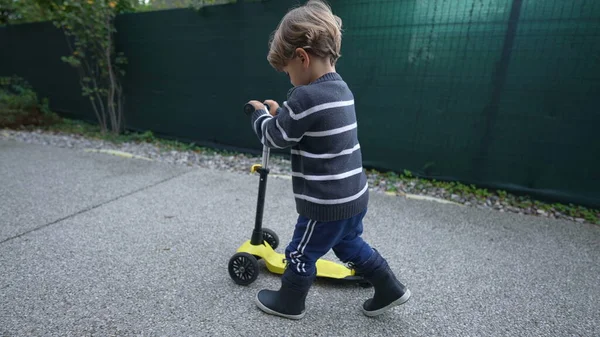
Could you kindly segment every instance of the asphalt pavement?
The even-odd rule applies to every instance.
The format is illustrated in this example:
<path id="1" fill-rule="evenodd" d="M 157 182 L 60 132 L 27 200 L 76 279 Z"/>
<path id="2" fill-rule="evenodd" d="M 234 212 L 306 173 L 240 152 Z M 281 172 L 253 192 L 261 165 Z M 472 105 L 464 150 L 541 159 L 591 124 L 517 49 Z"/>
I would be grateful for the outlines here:
<path id="1" fill-rule="evenodd" d="M 600 226 L 575 223 L 371 193 L 370 209 L 365 220 L 365 239 L 382 253 L 398 276 L 413 292 L 408 303 L 374 319 L 361 314 L 360 305 L 374 290 L 318 280 L 307 297 L 307 315 L 299 322 L 263 314 L 252 302 L 258 289 L 279 287 L 279 278 L 262 267 L 258 279 L 250 286 L 238 286 L 228 276 L 227 263 L 239 245 L 249 238 L 253 227 L 258 176 L 193 168 L 101 154 L 0 140 L 0 336 L 600 336 Z M 290 179 L 273 177 L 268 183 L 264 225 L 276 231 L 282 240 L 281 253 L 292 232 L 296 217 Z M 324 258 L 335 260 L 331 253 Z"/>

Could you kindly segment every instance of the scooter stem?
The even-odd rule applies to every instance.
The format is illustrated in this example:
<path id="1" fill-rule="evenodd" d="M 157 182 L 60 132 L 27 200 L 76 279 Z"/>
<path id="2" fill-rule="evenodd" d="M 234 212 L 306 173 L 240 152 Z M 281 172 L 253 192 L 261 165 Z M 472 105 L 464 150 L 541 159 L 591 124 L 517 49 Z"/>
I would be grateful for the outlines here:
<path id="1" fill-rule="evenodd" d="M 260 178 L 258 195 L 255 222 L 255 226 L 252 233 L 251 240 L 251 245 L 261 245 L 263 241 L 262 223 L 264 210 L 264 205 L 266 190 L 267 183 L 267 179 L 269 172 L 268 164 L 269 158 L 270 150 L 267 146 L 263 146 L 262 167 L 258 168 L 257 170 L 259 174 Z"/>
<path id="2" fill-rule="evenodd" d="M 262 159 L 262 166 L 264 169 L 268 169 L 269 160 L 270 152 L 270 148 L 264 145 L 263 144 Z"/>

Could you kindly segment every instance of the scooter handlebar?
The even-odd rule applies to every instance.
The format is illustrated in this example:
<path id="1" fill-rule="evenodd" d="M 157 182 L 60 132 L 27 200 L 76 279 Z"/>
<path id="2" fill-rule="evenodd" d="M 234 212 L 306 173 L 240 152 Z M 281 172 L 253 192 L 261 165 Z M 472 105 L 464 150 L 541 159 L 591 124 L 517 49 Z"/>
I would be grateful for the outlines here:
<path id="1" fill-rule="evenodd" d="M 255 110 L 255 109 L 253 105 L 249 103 L 246 103 L 244 107 L 244 114 L 245 112 L 246 116 L 250 116 Z"/>
<path id="2" fill-rule="evenodd" d="M 253 105 L 249 103 L 246 103 L 244 107 L 244 112 L 246 116 L 251 116 L 255 109 Z M 265 107 L 267 111 L 267 113 L 270 109 L 269 105 L 265 105 Z"/>

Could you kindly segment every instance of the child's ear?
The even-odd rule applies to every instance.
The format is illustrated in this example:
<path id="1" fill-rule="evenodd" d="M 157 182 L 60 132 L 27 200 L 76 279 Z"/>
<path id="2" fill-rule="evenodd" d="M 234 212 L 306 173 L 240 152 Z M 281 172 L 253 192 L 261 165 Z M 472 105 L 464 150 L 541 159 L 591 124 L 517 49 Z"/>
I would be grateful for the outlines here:
<path id="1" fill-rule="evenodd" d="M 302 48 L 297 48 L 296 50 L 296 54 L 297 56 L 300 60 L 303 68 L 308 68 L 310 63 L 310 59 L 308 53 Z"/>

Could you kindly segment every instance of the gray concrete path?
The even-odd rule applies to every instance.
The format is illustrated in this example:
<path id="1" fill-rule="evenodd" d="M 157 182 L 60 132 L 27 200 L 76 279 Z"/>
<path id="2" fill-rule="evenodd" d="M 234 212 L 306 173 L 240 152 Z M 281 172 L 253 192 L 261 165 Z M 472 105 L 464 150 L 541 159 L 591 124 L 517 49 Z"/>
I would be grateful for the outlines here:
<path id="1" fill-rule="evenodd" d="M 263 269 L 257 281 L 246 288 L 233 283 L 227 274 L 227 261 L 241 243 L 249 237 L 253 223 L 257 186 L 257 176 L 171 166 L 141 160 L 0 141 L 0 336 L 596 336 L 600 335 L 600 227 L 387 196 L 373 193 L 365 225 L 365 238 L 383 254 L 414 295 L 408 303 L 376 319 L 364 317 L 358 308 L 373 290 L 318 281 L 307 298 L 308 313 L 303 321 L 291 321 L 263 314 L 252 302 L 256 292 L 263 287 L 278 288 L 279 278 Z M 292 233 L 295 216 L 289 179 L 269 180 L 265 221 L 285 241 Z"/>

